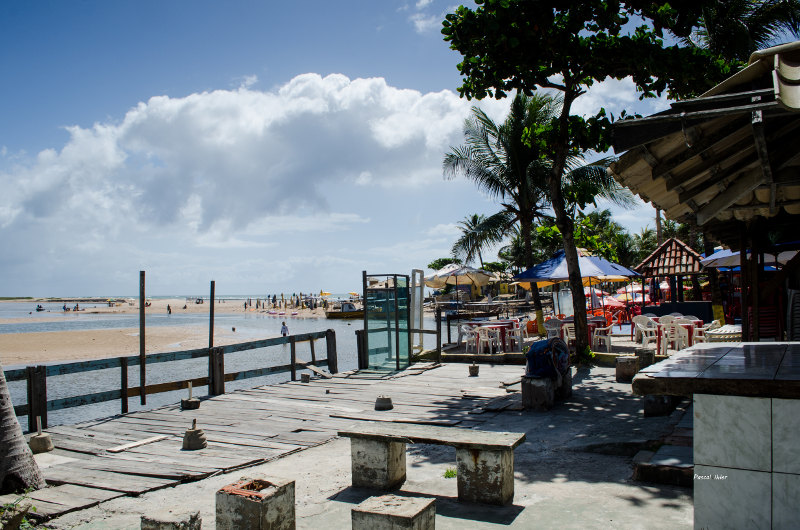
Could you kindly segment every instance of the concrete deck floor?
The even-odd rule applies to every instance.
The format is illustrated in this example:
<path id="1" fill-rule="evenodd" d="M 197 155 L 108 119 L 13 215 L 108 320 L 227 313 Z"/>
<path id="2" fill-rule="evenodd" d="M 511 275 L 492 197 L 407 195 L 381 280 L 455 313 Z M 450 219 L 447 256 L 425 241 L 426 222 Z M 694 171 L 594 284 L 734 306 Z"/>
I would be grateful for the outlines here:
<path id="1" fill-rule="evenodd" d="M 635 482 L 632 478 L 632 458 L 646 440 L 654 440 L 673 430 L 679 416 L 644 418 L 640 399 L 630 393 L 630 384 L 616 383 L 612 368 L 593 367 L 576 370 L 573 397 L 547 412 L 508 410 L 497 413 L 483 425 L 486 430 L 526 432 L 527 439 L 515 452 L 515 495 L 513 505 L 500 507 L 458 503 L 455 479 L 444 479 L 445 470 L 455 467 L 455 450 L 451 447 L 409 444 L 407 454 L 408 478 L 399 494 L 436 497 L 437 527 L 442 529 L 497 528 L 690 528 L 693 521 L 692 489 Z M 204 528 L 215 527 L 215 491 L 241 477 L 282 477 L 296 480 L 297 528 L 350 528 L 351 508 L 377 492 L 350 487 L 350 440 L 338 438 L 326 444 L 302 451 L 266 464 L 134 497 L 117 498 L 86 510 L 71 513 L 46 523 L 50 528 L 139 528 L 141 515 L 166 510 L 200 510 Z M 465 371 L 462 365 L 446 365 L 433 371 L 461 378 Z M 483 365 L 480 371 L 502 368 Z"/>

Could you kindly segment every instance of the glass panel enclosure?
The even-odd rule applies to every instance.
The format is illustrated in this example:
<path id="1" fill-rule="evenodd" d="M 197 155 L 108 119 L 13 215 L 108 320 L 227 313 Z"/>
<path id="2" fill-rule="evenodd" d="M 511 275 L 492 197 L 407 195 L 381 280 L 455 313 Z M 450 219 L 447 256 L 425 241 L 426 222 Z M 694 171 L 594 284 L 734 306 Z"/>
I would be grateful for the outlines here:
<path id="1" fill-rule="evenodd" d="M 368 275 L 365 270 L 363 274 L 364 300 L 364 338 L 367 351 L 369 368 L 379 370 L 399 370 L 410 366 L 410 333 L 409 277 L 405 275 Z"/>

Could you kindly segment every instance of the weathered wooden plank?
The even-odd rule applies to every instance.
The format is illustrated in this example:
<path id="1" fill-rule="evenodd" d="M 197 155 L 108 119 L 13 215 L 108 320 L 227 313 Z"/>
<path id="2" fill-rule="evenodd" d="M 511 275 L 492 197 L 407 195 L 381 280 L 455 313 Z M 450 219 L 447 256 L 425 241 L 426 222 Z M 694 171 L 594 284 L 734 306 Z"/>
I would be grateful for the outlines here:
<path id="1" fill-rule="evenodd" d="M 168 436 L 164 435 L 160 435 L 121 445 L 107 449 L 108 452 L 113 453 L 118 453 L 134 447 L 151 443 L 165 439 Z"/>
<path id="2" fill-rule="evenodd" d="M 46 468 L 42 470 L 45 479 L 50 485 L 71 484 L 132 494 L 138 494 L 175 485 L 180 481 L 138 476 L 95 470 L 91 470 L 72 464 L 65 464 Z"/>

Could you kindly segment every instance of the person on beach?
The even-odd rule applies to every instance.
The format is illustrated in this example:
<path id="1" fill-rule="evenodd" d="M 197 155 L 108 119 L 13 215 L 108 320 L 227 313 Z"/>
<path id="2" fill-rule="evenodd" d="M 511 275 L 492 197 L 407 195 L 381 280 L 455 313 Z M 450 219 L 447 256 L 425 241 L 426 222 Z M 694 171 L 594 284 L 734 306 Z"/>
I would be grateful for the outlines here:
<path id="1" fill-rule="evenodd" d="M 284 320 L 282 323 L 281 331 L 281 335 L 284 337 L 288 336 L 289 332 L 289 330 Z"/>
<path id="2" fill-rule="evenodd" d="M 167 309 L 168 315 L 171 315 L 171 307 L 169 303 L 167 306 Z"/>

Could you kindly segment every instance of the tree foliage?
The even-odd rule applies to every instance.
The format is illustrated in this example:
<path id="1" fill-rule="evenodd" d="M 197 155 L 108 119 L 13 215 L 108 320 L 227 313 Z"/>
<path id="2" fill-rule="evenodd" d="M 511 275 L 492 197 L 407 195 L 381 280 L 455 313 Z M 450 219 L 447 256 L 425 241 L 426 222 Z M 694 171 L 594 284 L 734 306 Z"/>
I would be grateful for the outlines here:
<path id="1" fill-rule="evenodd" d="M 779 43 L 782 37 L 791 35 L 796 38 L 800 36 L 800 0 L 718 0 L 703 8 L 697 27 L 689 37 L 683 40 L 688 44 L 704 48 L 727 59 L 731 63 L 745 64 L 752 52 Z"/>
<path id="2" fill-rule="evenodd" d="M 448 265 L 453 263 L 460 264 L 462 263 L 461 260 L 453 257 L 442 257 L 434 260 L 427 265 L 428 268 L 434 270 L 439 270 Z"/>

